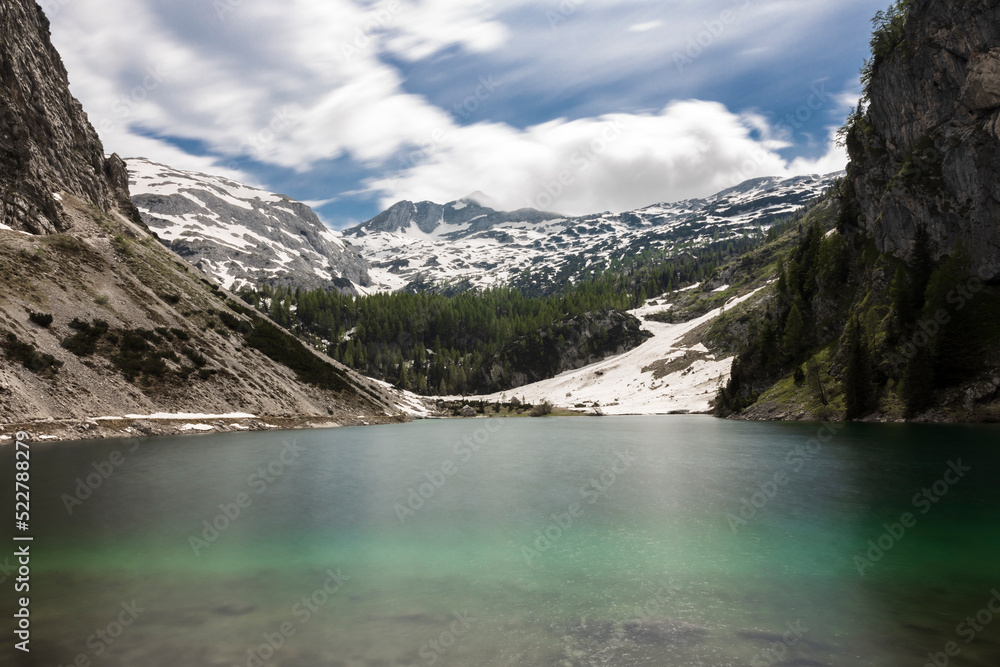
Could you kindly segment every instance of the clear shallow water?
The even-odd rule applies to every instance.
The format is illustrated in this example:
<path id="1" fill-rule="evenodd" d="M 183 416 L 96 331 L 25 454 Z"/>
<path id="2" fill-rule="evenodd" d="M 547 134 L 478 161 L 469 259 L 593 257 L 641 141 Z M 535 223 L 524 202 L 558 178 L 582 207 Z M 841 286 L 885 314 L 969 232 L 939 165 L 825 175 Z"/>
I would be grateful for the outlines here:
<path id="1" fill-rule="evenodd" d="M 806 450 L 821 425 L 744 423 L 680 416 L 660 418 L 591 418 L 499 421 L 449 421 L 369 428 L 147 440 L 138 444 L 119 442 L 35 444 L 32 455 L 32 652 L 29 660 L 13 651 L 8 622 L 0 638 L 2 664 L 70 665 L 81 655 L 95 665 L 256 665 L 261 663 L 283 667 L 453 665 L 800 665 L 922 665 L 952 641 L 962 650 L 948 665 L 1000 665 L 1000 615 L 970 636 L 958 623 L 984 609 L 1000 583 L 1000 431 L 997 427 L 852 425 Z M 123 460 L 88 498 L 67 512 L 65 495 L 118 450 Z M 895 539 L 882 534 L 908 511 L 917 522 Z M 880 537 L 890 548 L 859 571 L 858 561 Z M 970 470 L 937 484 L 958 460 Z M 10 580 L 4 582 L 3 618 L 11 614 Z M 3 447 L 1 469 L 11 476 L 11 447 Z M 925 486 L 938 501 L 912 502 Z M 784 481 L 753 497 L 778 472 Z M 762 506 L 753 517 L 743 500 Z M 205 521 L 215 522 L 218 535 L 205 531 Z"/>

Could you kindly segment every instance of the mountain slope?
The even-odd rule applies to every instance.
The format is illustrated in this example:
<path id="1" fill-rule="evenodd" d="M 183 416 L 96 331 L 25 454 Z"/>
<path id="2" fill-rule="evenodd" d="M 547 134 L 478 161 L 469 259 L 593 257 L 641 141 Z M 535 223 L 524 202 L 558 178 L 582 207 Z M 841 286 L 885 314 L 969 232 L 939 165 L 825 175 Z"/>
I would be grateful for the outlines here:
<path id="1" fill-rule="evenodd" d="M 744 323 L 745 345 L 734 364 L 731 380 L 719 396 L 719 414 L 735 413 L 746 418 L 829 418 L 939 421 L 1000 419 L 1000 237 L 996 184 L 1000 163 L 1000 10 L 995 2 L 964 0 L 901 0 L 877 18 L 872 42 L 873 56 L 862 74 L 867 86 L 859 110 L 852 114 L 844 131 L 851 162 L 837 195 L 824 205 L 838 210 L 836 231 L 818 210 L 810 213 L 775 272 L 777 282 L 765 304 Z"/>
<path id="2" fill-rule="evenodd" d="M 516 284 L 530 290 L 578 282 L 583 278 L 648 251 L 677 252 L 766 230 L 776 219 L 787 216 L 823 194 L 838 175 L 755 179 L 707 198 L 652 206 L 620 214 L 607 213 L 571 218 L 529 209 L 501 213 L 478 203 L 479 197 L 472 197 L 445 204 L 400 202 L 366 223 L 345 231 L 345 235 L 362 248 L 362 252 L 372 263 L 372 277 L 380 290 L 463 288 Z"/>
<path id="3" fill-rule="evenodd" d="M 228 289 L 264 283 L 313 289 L 319 288 L 336 289 L 351 293 L 361 293 L 371 284 L 367 263 L 339 232 L 328 230 L 309 207 L 288 197 L 252 188 L 221 177 L 176 170 L 139 157 L 127 160 L 132 199 L 147 225 L 173 250 L 216 278 Z"/>
<path id="4" fill-rule="evenodd" d="M 566 372 L 556 377 L 476 399 L 488 402 L 506 402 L 514 396 L 529 404 L 547 403 L 567 409 L 596 409 L 607 415 L 704 413 L 712 411 L 718 387 L 729 375 L 734 358 L 710 350 L 701 339 L 701 333 L 727 309 L 736 307 L 754 298 L 760 289 L 730 290 L 728 285 L 707 292 L 707 296 L 718 298 L 719 305 L 686 322 L 663 322 L 652 319 L 676 309 L 690 291 L 699 290 L 702 286 L 697 285 L 687 290 L 664 295 L 628 312 L 643 321 L 642 326 L 651 336 L 649 340 L 631 350 L 577 370 Z"/>
<path id="5" fill-rule="evenodd" d="M 98 428 L 89 418 L 108 415 L 171 413 L 229 414 L 238 413 L 342 423 L 388 421 L 404 410 L 397 395 L 302 346 L 295 338 L 242 306 L 156 240 L 144 226 L 128 200 L 124 165 L 116 156 L 105 159 L 101 143 L 68 91 L 64 69 L 49 41 L 47 21 L 31 0 L 15 0 L 2 4 L 4 77 L 0 141 L 29 147 L 22 153 L 7 155 L 20 169 L 0 171 L 5 216 L 0 243 L 0 422 L 8 424 L 50 419 L 77 420 L 66 427 L 119 435 L 131 422 L 117 421 L 114 432 Z"/>

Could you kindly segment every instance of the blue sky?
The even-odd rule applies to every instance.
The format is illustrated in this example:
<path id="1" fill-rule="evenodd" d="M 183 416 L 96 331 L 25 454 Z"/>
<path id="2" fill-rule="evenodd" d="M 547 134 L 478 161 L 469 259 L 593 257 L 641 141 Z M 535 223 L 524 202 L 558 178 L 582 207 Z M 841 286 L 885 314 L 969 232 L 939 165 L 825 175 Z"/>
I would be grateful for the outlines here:
<path id="1" fill-rule="evenodd" d="M 488 194 L 501 208 L 537 207 L 569 214 L 625 210 L 660 202 L 708 195 L 750 177 L 836 171 L 846 162 L 831 137 L 858 96 L 857 72 L 867 53 L 871 17 L 888 3 L 868 0 L 563 0 L 559 1 L 487 0 L 325 0 L 46 0 L 41 3 L 52 21 L 54 42 L 64 57 L 72 86 L 110 152 L 145 157 L 179 168 L 226 175 L 307 201 L 332 227 L 341 228 L 366 220 L 399 199 L 450 201 L 477 190 Z"/>

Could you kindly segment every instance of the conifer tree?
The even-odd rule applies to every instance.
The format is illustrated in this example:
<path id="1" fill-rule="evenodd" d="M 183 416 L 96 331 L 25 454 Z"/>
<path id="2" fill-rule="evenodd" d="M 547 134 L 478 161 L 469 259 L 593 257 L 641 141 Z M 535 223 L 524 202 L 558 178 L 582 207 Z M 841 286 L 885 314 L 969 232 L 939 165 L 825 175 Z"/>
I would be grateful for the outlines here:
<path id="1" fill-rule="evenodd" d="M 844 386 L 846 409 L 846 419 L 852 421 L 864 416 L 870 409 L 873 394 L 871 362 L 867 344 L 863 337 L 860 325 L 856 317 L 852 316 L 847 329 L 847 345 L 848 357 L 846 369 Z"/>

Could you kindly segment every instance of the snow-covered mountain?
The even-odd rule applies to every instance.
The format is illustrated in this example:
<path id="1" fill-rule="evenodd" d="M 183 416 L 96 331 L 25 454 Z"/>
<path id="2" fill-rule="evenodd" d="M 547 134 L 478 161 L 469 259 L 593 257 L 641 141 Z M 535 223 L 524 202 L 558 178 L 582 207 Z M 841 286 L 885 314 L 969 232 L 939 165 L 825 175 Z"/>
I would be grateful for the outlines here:
<path id="1" fill-rule="evenodd" d="M 129 158 L 127 164 L 132 200 L 149 228 L 168 246 L 229 288 L 262 283 L 318 288 L 333 288 L 361 294 L 372 284 L 368 272 L 368 264 L 354 247 L 338 232 L 328 229 L 308 206 L 288 197 L 249 187 L 226 178 L 178 170 L 140 158 Z"/>
<path id="2" fill-rule="evenodd" d="M 629 212 L 570 217 L 528 209 L 504 213 L 487 207 L 480 193 L 447 204 L 400 202 L 363 224 L 345 231 L 345 236 L 361 247 L 362 253 L 371 263 L 371 276 L 379 291 L 454 286 L 484 287 L 507 284 L 529 272 L 536 283 L 562 284 L 648 250 L 683 250 L 767 229 L 774 221 L 795 212 L 829 188 L 839 173 L 822 176 L 753 179 L 707 198 L 655 205 Z"/>

